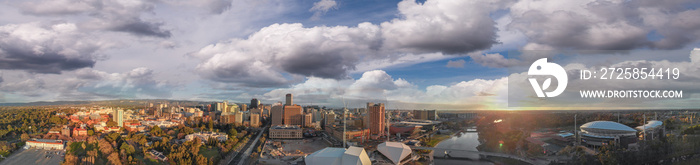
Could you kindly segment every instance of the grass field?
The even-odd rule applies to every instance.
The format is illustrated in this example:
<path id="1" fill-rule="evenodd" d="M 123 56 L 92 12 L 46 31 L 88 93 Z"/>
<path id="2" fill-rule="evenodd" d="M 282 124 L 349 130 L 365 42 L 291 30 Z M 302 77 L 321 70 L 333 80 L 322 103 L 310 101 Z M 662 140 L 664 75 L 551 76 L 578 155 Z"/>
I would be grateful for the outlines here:
<path id="1" fill-rule="evenodd" d="M 450 135 L 436 135 L 432 136 L 431 140 L 427 141 L 429 142 L 424 143 L 425 146 L 434 147 L 440 142 L 446 139 L 450 138 Z"/>

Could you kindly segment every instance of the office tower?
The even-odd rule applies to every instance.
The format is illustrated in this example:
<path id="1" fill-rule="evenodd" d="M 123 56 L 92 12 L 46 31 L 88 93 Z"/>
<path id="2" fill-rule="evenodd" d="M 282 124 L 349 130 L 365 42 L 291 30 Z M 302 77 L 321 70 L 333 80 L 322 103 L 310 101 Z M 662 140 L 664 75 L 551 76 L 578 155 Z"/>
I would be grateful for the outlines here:
<path id="1" fill-rule="evenodd" d="M 247 104 L 241 104 L 240 112 L 241 111 L 247 111 Z"/>
<path id="2" fill-rule="evenodd" d="M 303 110 L 301 106 L 297 105 L 287 105 L 289 106 L 284 106 L 284 119 L 283 123 L 286 125 L 293 125 L 302 126 L 303 122 L 303 117 L 302 112 Z"/>
<path id="3" fill-rule="evenodd" d="M 307 113 L 303 115 L 304 119 L 304 127 L 311 127 L 311 125 L 313 122 L 312 114 L 311 113 Z"/>
<path id="4" fill-rule="evenodd" d="M 385 125 L 386 127 L 385 118 L 385 113 L 386 115 L 384 104 L 382 103 L 374 104 L 370 102 L 368 103 L 367 104 L 367 108 L 369 112 L 370 116 L 370 134 L 375 135 L 382 136 L 385 132 Z"/>
<path id="5" fill-rule="evenodd" d="M 258 113 L 252 113 L 250 116 L 250 125 L 253 127 L 259 127 L 260 125 L 260 114 Z"/>
<path id="6" fill-rule="evenodd" d="M 293 98 L 292 94 L 286 94 L 286 103 L 285 105 L 287 106 L 294 105 L 293 102 Z"/>
<path id="7" fill-rule="evenodd" d="M 242 124 L 244 121 L 243 113 L 239 111 L 240 112 L 236 112 L 235 115 L 235 120 L 234 122 L 238 124 Z"/>
<path id="8" fill-rule="evenodd" d="M 257 99 L 255 98 L 254 97 L 251 101 L 250 109 L 257 108 L 258 108 L 258 107 L 260 103 L 261 102 Z"/>
<path id="9" fill-rule="evenodd" d="M 117 116 L 116 118 L 118 119 L 116 119 L 119 127 L 123 127 L 124 117 L 124 110 L 120 109 L 117 112 Z"/>
<path id="10" fill-rule="evenodd" d="M 283 124 L 283 120 L 284 110 L 282 105 L 280 104 L 276 104 L 272 106 L 271 111 L 272 124 L 273 126 L 277 125 L 281 125 Z"/>

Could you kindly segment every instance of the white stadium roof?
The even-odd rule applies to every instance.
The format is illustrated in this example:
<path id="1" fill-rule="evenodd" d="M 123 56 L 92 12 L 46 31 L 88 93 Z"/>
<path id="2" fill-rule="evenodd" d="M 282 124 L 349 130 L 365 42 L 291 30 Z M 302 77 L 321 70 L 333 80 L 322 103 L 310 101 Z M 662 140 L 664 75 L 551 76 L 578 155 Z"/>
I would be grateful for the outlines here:
<path id="1" fill-rule="evenodd" d="M 636 132 L 636 130 L 630 127 L 616 122 L 608 121 L 595 121 L 584 124 L 580 128 L 587 131 L 596 132 L 598 132 L 594 130 L 597 130 L 613 131 L 626 132 Z"/>
<path id="2" fill-rule="evenodd" d="M 636 127 L 637 130 L 642 130 L 647 129 L 647 130 L 651 129 L 655 129 L 656 128 L 663 125 L 663 122 L 655 120 L 653 120 L 649 121 L 647 124 L 640 126 Z"/>
<path id="3" fill-rule="evenodd" d="M 350 146 L 347 150 L 343 148 L 334 148 L 328 147 L 321 150 L 315 152 L 305 157 L 305 163 L 309 165 L 370 165 L 371 161 L 366 153 L 363 148 Z"/>
<path id="4" fill-rule="evenodd" d="M 400 164 L 400 161 L 411 154 L 411 152 L 412 152 L 410 147 L 402 143 L 396 142 L 385 142 L 383 143 L 382 143 L 377 146 L 377 150 L 382 154 L 388 158 L 395 164 Z"/>

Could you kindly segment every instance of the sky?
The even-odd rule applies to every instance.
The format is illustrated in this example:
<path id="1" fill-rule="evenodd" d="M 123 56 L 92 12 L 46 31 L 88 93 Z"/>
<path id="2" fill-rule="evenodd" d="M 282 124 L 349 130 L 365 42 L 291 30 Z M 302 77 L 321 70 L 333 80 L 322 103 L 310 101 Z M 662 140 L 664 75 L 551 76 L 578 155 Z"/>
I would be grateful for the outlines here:
<path id="1" fill-rule="evenodd" d="M 692 108 L 698 96 L 696 84 L 699 80 L 700 48 L 700 2 L 693 0 L 658 1 L 654 0 L 584 0 L 574 1 L 548 0 L 427 0 L 423 1 L 359 0 L 208 0 L 196 1 L 174 0 L 37 0 L 15 1 L 1 0 L 0 5 L 0 103 L 51 101 L 130 99 L 174 99 L 246 103 L 253 97 L 267 104 L 282 101 L 285 93 L 293 93 L 297 104 L 312 105 L 362 107 L 365 102 L 388 102 L 389 109 L 508 109 L 508 78 L 522 74 L 509 72 L 509 67 L 529 65 L 532 59 L 552 56 L 511 53 L 515 51 L 544 50 L 616 50 L 612 53 L 558 58 L 564 68 L 595 68 L 592 64 L 604 61 L 606 65 L 680 67 L 684 78 L 670 82 L 651 82 L 635 83 L 642 86 L 666 87 L 687 90 L 686 97 L 656 105 L 679 105 Z M 626 82 L 599 82 L 604 85 L 614 87 Z"/>

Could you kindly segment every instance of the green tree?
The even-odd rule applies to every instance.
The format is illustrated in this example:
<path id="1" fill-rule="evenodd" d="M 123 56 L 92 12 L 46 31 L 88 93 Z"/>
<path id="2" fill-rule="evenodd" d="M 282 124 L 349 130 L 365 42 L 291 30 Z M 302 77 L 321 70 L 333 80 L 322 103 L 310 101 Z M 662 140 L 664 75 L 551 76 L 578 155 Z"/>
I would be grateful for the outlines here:
<path id="1" fill-rule="evenodd" d="M 162 129 L 158 126 L 155 126 L 151 128 L 150 132 L 151 134 L 156 136 L 160 136 L 164 134 L 165 134 Z"/>
<path id="2" fill-rule="evenodd" d="M 87 132 L 88 136 L 93 136 L 94 135 L 94 131 L 91 129 L 90 128 Z"/>
<path id="3" fill-rule="evenodd" d="M 228 132 L 229 138 L 234 138 L 236 137 L 238 133 L 236 129 L 235 128 L 231 128 Z"/>
<path id="4" fill-rule="evenodd" d="M 105 124 L 110 127 L 118 126 L 118 123 L 111 120 L 110 120 Z"/>
<path id="5" fill-rule="evenodd" d="M 120 150 L 124 151 L 124 153 L 128 154 L 126 155 L 130 155 L 134 153 L 135 151 L 134 147 L 125 142 L 123 142 L 120 148 Z"/>

